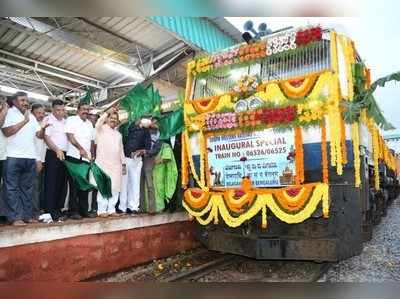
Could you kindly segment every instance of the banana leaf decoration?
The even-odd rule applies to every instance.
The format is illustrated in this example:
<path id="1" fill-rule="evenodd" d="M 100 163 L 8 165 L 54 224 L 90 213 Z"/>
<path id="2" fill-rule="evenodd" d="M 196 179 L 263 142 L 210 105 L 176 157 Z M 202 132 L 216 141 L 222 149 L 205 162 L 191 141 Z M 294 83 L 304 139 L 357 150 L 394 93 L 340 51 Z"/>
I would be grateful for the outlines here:
<path id="1" fill-rule="evenodd" d="M 386 120 L 375 99 L 373 94 L 378 87 L 384 87 L 387 82 L 394 81 L 400 81 L 400 71 L 381 78 L 377 80 L 371 84 L 370 88 L 365 89 L 365 78 L 363 74 L 363 65 L 359 63 L 354 65 L 353 71 L 354 75 L 354 79 L 355 97 L 353 102 L 344 102 L 345 110 L 344 117 L 346 122 L 353 123 L 359 119 L 361 109 L 366 108 L 369 116 L 373 118 L 378 126 L 385 130 L 390 130 L 394 129 L 394 126 Z"/>

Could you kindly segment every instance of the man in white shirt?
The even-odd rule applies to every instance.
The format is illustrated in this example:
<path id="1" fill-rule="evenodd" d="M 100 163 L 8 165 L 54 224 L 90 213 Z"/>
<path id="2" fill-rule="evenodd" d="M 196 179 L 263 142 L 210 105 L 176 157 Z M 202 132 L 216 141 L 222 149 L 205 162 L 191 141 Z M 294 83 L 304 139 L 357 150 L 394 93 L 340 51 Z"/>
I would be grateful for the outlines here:
<path id="1" fill-rule="evenodd" d="M 52 102 L 52 113 L 43 120 L 49 125 L 46 129 L 44 139 L 48 147 L 45 159 L 45 174 L 44 178 L 45 200 L 45 206 L 46 212 L 50 213 L 54 221 L 64 221 L 66 218 L 61 214 L 61 209 L 64 205 L 65 199 L 63 195 L 63 191 L 66 185 L 66 169 L 63 163 L 67 151 L 68 141 L 65 131 L 65 126 L 66 122 L 65 117 L 66 114 L 64 102 L 57 99 Z"/>
<path id="2" fill-rule="evenodd" d="M 0 216 L 1 220 L 0 222 L 3 222 L 3 218 L 5 218 L 3 214 L 3 204 L 2 197 L 3 170 L 3 166 L 6 159 L 6 153 L 7 139 L 4 135 L 0 129 Z M 0 128 L 3 126 L 8 109 L 8 105 L 5 98 L 6 97 L 0 96 Z"/>
<path id="3" fill-rule="evenodd" d="M 29 104 L 27 94 L 23 92 L 17 92 L 12 98 L 13 107 L 9 109 L 4 123 L 2 129 L 3 134 L 7 137 L 7 159 L 4 168 L 4 187 L 6 215 L 12 225 L 19 226 L 27 225 L 23 222 L 31 223 L 36 222 L 33 216 L 32 202 L 33 192 L 33 187 L 36 171 L 36 159 L 37 155 L 35 145 L 35 138 L 40 135 L 41 128 L 34 116 L 29 112 Z"/>
<path id="4" fill-rule="evenodd" d="M 88 119 L 89 110 L 90 106 L 82 102 L 78 106 L 77 115 L 69 117 L 66 122 L 65 130 L 68 140 L 68 144 L 66 156 L 67 160 L 77 163 L 89 163 L 92 158 L 94 143 L 94 129 L 91 122 Z M 70 190 L 69 206 L 70 210 L 70 219 L 80 220 L 82 217 L 96 217 L 94 214 L 88 213 L 88 191 L 79 190 L 77 185 L 74 182 L 70 175 L 68 175 Z"/>

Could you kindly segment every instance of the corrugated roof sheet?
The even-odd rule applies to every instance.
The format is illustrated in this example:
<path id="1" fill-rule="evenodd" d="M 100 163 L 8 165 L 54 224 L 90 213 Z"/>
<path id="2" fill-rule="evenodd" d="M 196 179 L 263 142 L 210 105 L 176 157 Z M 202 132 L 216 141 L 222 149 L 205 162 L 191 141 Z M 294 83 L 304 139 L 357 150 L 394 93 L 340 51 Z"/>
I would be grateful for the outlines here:
<path id="1" fill-rule="evenodd" d="M 211 53 L 234 45 L 236 42 L 233 38 L 229 36 L 215 26 L 207 18 L 187 17 L 171 17 L 158 16 L 149 18 L 161 26 L 171 31 L 184 40 L 207 52 Z"/>

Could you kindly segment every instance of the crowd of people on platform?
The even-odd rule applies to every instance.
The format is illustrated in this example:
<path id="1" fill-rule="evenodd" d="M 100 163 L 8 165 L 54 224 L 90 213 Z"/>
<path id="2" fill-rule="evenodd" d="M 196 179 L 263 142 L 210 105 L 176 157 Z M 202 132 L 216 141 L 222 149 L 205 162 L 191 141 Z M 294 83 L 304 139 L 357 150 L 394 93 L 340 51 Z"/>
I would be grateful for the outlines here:
<path id="1" fill-rule="evenodd" d="M 118 129 L 120 124 L 118 110 L 115 106 L 108 109 L 101 115 L 91 114 L 90 105 L 82 101 L 78 105 L 76 115 L 68 116 L 64 102 L 58 99 L 51 101 L 52 111 L 47 116 L 44 105 L 38 104 L 30 105 L 27 93 L 18 92 L 0 101 L 0 170 L 2 185 L 0 200 L 0 214 L 10 225 L 21 226 L 47 219 L 46 222 L 62 222 L 69 218 L 74 219 L 115 216 L 125 213 L 129 214 L 144 213 L 154 214 L 165 210 L 165 199 L 159 190 L 164 183 L 166 175 L 159 166 L 171 161 L 177 174 L 172 148 L 165 141 L 161 141 L 156 119 L 150 117 L 137 120 L 129 126 L 127 137 L 123 138 Z M 81 189 L 77 179 L 66 167 L 66 161 L 79 165 L 83 163 L 89 164 L 94 161 L 111 180 L 111 197 L 106 198 L 94 188 L 90 190 Z M 176 185 L 176 179 L 171 183 Z"/>

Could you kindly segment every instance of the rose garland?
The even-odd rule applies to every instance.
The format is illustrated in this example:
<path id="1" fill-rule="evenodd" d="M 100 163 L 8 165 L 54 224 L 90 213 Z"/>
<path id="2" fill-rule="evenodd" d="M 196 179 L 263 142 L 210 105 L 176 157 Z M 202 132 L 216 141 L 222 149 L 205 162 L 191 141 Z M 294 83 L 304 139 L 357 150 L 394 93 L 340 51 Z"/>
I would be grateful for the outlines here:
<path id="1" fill-rule="evenodd" d="M 355 179 L 355 187 L 359 187 L 361 183 L 360 170 L 360 164 L 361 166 L 360 159 L 360 145 L 359 130 L 359 126 L 357 122 L 354 122 L 351 128 L 352 132 L 353 152 L 354 159 Z"/>
<path id="2" fill-rule="evenodd" d="M 321 122 L 320 126 L 321 130 L 321 152 L 322 172 L 322 182 L 327 184 L 329 180 L 328 158 L 327 151 L 327 144 L 326 127 L 325 122 Z"/>
<path id="3" fill-rule="evenodd" d="M 322 38 L 322 28 L 318 26 L 316 27 L 315 27 L 303 30 L 300 30 L 296 32 L 296 37 L 295 41 L 298 46 L 305 45 L 312 42 L 321 40 Z"/>
<path id="4" fill-rule="evenodd" d="M 232 216 L 226 205 L 223 195 L 215 193 L 210 196 L 209 201 L 202 211 L 197 211 L 192 208 L 189 203 L 183 200 L 183 205 L 190 215 L 196 218 L 201 225 L 209 225 L 214 219 L 214 223 L 218 223 L 218 216 L 221 215 L 221 217 L 228 226 L 233 227 L 237 227 L 246 221 L 250 220 L 261 211 L 262 223 L 262 227 L 266 228 L 267 223 L 266 214 L 266 209 L 269 208 L 277 218 L 286 223 L 300 223 L 311 217 L 321 201 L 322 205 L 323 214 L 325 218 L 329 216 L 329 188 L 328 184 L 320 183 L 312 184 L 312 191 L 308 198 L 307 203 L 295 212 L 289 212 L 283 209 L 276 196 L 276 190 L 269 191 L 268 189 L 263 192 L 256 192 L 257 196 L 253 204 L 243 213 L 236 217 Z M 206 219 L 201 218 L 210 213 Z"/>
<path id="5" fill-rule="evenodd" d="M 301 127 L 296 126 L 295 129 L 295 155 L 296 175 L 295 179 L 296 181 L 296 185 L 299 185 L 304 182 L 304 159 L 303 144 L 302 131 Z"/>

